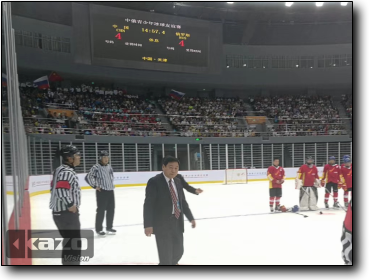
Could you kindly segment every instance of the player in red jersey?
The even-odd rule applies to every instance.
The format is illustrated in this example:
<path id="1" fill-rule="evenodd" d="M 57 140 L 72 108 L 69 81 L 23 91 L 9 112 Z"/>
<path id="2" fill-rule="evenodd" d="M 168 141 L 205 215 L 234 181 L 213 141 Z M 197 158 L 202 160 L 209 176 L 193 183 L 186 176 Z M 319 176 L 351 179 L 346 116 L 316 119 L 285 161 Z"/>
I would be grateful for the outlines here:
<path id="1" fill-rule="evenodd" d="M 267 172 L 267 176 L 269 180 L 269 184 L 270 204 L 270 212 L 274 212 L 273 204 L 275 199 L 275 211 L 280 211 L 280 200 L 282 196 L 282 184 L 284 183 L 285 177 L 285 172 L 283 168 L 279 166 L 279 158 L 274 158 L 273 165 L 268 168 Z"/>
<path id="2" fill-rule="evenodd" d="M 299 198 L 300 202 L 300 210 L 318 210 L 317 204 L 318 198 L 318 193 L 317 188 L 320 184 L 317 167 L 314 164 L 314 159 L 310 156 L 306 158 L 306 164 L 302 165 L 299 170 L 297 174 L 296 183 L 296 188 L 300 190 L 300 194 Z"/>
<path id="3" fill-rule="evenodd" d="M 335 158 L 336 157 L 332 156 L 329 159 L 329 163 L 324 166 L 323 175 L 321 181 L 321 186 L 326 188 L 325 198 L 324 202 L 326 208 L 330 208 L 329 207 L 328 203 L 330 194 L 333 190 L 334 198 L 334 203 L 333 207 L 335 208 L 339 208 L 338 199 L 338 183 L 342 182 L 343 183 L 344 183 L 343 176 L 342 178 L 341 172 L 341 168 L 335 162 Z M 339 189 L 341 186 L 340 184 Z"/>
<path id="4" fill-rule="evenodd" d="M 341 173 L 343 177 L 344 181 L 343 187 L 344 191 L 344 201 L 345 207 L 348 207 L 348 196 L 350 191 L 351 193 L 351 199 L 352 197 L 352 165 L 351 160 L 349 157 L 343 159 L 344 163 L 341 168 Z"/>

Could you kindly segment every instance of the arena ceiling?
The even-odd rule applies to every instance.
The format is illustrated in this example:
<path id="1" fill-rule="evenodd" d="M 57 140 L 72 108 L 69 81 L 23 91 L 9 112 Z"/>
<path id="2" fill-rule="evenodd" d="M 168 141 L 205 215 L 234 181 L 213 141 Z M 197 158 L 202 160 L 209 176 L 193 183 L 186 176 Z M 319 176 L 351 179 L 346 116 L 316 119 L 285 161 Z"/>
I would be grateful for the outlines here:
<path id="1" fill-rule="evenodd" d="M 292 7 L 286 7 L 284 2 L 235 2 L 231 5 L 226 2 L 131 2 L 93 2 L 95 4 L 151 12 L 206 20 L 225 23 L 234 23 L 239 24 L 251 22 L 257 23 L 276 24 L 316 24 L 335 23 L 352 22 L 352 3 L 349 1 L 347 6 L 341 6 L 339 2 L 325 2 L 324 7 L 316 7 L 315 2 L 296 2 Z"/>

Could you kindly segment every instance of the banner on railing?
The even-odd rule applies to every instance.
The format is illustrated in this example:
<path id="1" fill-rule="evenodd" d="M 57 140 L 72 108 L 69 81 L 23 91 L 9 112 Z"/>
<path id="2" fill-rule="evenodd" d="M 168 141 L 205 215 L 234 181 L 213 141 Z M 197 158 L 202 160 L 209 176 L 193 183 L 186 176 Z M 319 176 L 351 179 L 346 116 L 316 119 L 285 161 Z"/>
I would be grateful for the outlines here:
<path id="1" fill-rule="evenodd" d="M 114 175 L 115 178 L 114 183 L 117 187 L 141 186 L 145 186 L 149 179 L 157 174 L 161 173 L 159 170 L 154 172 L 115 172 Z M 225 170 L 197 170 L 193 171 L 180 171 L 179 173 L 183 175 L 186 181 L 193 184 L 200 183 L 222 183 L 224 180 Z M 50 184 L 52 180 L 52 175 L 42 175 L 40 176 L 30 176 L 29 191 L 31 193 L 42 192 L 50 190 Z M 248 169 L 248 181 L 261 180 L 267 180 L 267 168 L 262 169 Z M 285 168 L 286 178 L 295 178 L 297 174 L 298 168 Z M 81 187 L 90 187 L 85 180 L 86 174 L 78 174 L 79 182 Z M 321 176 L 323 168 L 318 166 L 319 173 Z"/>
<path id="2" fill-rule="evenodd" d="M 245 117 L 245 118 L 248 124 L 262 124 L 266 122 L 266 116 L 249 116 Z"/>

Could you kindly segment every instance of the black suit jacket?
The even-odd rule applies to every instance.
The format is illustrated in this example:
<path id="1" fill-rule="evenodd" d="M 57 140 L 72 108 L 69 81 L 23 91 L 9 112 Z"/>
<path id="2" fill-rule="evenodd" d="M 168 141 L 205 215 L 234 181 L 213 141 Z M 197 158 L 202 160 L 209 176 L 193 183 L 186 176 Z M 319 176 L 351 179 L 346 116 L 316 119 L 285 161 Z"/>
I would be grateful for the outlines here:
<path id="1" fill-rule="evenodd" d="M 179 174 L 175 177 L 179 179 L 180 179 L 181 183 L 182 183 L 182 187 L 187 191 L 193 194 L 198 195 L 196 192 L 196 189 L 188 184 L 185 180 L 183 176 L 180 174 Z"/>
<path id="2" fill-rule="evenodd" d="M 146 196 L 144 204 L 144 228 L 153 227 L 153 232 L 156 233 L 167 231 L 170 229 L 170 221 L 173 209 L 173 205 L 169 188 L 163 173 L 161 173 L 150 179 L 147 184 L 146 191 Z M 180 226 L 183 233 L 184 231 L 184 214 L 190 222 L 194 219 L 185 197 L 181 180 L 175 177 L 174 179 L 176 186 L 181 211 L 180 216 Z"/>

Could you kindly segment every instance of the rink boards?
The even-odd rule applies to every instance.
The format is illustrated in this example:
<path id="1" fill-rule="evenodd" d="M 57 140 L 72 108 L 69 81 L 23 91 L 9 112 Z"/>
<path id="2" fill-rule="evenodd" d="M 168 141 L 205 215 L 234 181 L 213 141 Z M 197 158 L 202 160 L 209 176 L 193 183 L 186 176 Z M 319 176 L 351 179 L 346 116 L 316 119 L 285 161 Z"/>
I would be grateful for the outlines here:
<path id="1" fill-rule="evenodd" d="M 224 182 L 225 170 L 201 170 L 197 171 L 180 171 L 179 173 L 183 175 L 186 181 L 192 184 L 202 184 L 222 183 Z M 116 187 L 122 187 L 145 186 L 149 179 L 159 173 L 161 171 L 156 171 L 152 172 L 114 172 L 115 179 L 114 183 Z M 50 183 L 52 179 L 52 175 L 42 175 L 38 176 L 29 176 L 29 192 L 32 196 L 49 192 L 50 188 Z M 267 168 L 262 169 L 248 169 L 248 181 L 256 181 L 267 180 Z M 295 178 L 298 170 L 298 168 L 285 168 L 286 179 L 291 179 Z M 90 188 L 85 179 L 86 173 L 78 174 L 80 185 L 83 188 Z M 12 192 L 12 177 L 7 175 L 7 190 Z M 323 168 L 318 166 L 319 174 L 321 177 Z"/>

